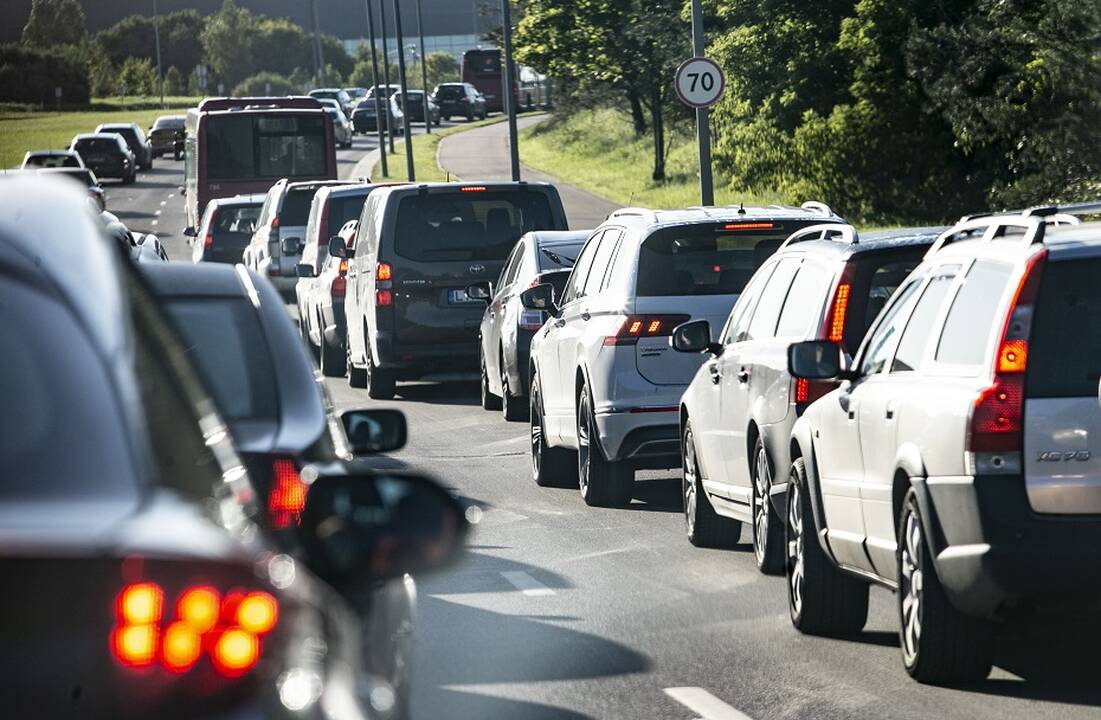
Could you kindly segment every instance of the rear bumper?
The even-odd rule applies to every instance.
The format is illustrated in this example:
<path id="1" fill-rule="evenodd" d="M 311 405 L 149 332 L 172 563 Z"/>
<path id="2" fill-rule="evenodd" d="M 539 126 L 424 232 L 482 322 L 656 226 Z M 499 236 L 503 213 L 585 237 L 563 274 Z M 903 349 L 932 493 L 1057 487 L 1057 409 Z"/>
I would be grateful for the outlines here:
<path id="1" fill-rule="evenodd" d="M 422 344 L 403 344 L 398 342 L 391 331 L 378 330 L 374 338 L 377 351 L 376 361 L 380 367 L 396 370 L 402 379 L 414 379 L 428 375 L 469 375 L 473 378 L 479 368 L 479 350 L 477 340 L 473 338 L 469 341 L 460 343 Z"/>
<path id="2" fill-rule="evenodd" d="M 676 409 L 665 412 L 623 412 L 597 413 L 596 418 L 601 444 L 609 460 L 630 461 L 638 467 L 655 468 L 671 468 L 680 466 L 680 455 L 678 413 Z"/>
<path id="3" fill-rule="evenodd" d="M 1029 507 L 1022 477 L 974 477 L 932 478 L 918 482 L 927 534 L 932 540 L 938 574 L 953 604 L 962 612 L 978 616 L 990 616 L 1007 607 L 1019 604 L 1059 604 L 1081 600 L 1095 601 L 1101 593 L 1101 516 L 1040 515 Z"/>

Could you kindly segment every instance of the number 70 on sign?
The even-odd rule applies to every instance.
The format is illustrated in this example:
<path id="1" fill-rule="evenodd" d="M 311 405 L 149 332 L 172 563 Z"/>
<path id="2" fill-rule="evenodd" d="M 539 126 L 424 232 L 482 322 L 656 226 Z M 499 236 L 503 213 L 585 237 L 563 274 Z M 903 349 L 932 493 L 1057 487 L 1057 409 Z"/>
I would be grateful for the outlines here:
<path id="1" fill-rule="evenodd" d="M 681 101 L 687 105 L 698 108 L 708 107 L 718 101 L 725 87 L 725 77 L 720 67 L 712 59 L 701 57 L 693 57 L 682 63 L 677 70 L 675 81 L 675 89 Z"/>

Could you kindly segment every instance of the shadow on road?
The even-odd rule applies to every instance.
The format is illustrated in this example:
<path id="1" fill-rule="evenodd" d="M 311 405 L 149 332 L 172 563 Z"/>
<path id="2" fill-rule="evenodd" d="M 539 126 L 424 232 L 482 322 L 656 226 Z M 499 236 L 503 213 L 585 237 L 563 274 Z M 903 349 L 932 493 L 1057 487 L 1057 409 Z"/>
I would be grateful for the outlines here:
<path id="1" fill-rule="evenodd" d="M 552 706 L 459 691 L 441 690 L 429 697 L 418 688 L 412 704 L 414 718 L 467 718 L 479 720 L 493 718 L 522 718 L 526 720 L 589 720 L 591 717 L 576 712 Z"/>
<path id="2" fill-rule="evenodd" d="M 442 404 L 464 406 L 475 406 L 479 404 L 478 387 L 476 383 L 461 382 L 398 384 L 396 392 L 398 398 L 405 400 L 434 404 Z"/>
<path id="3" fill-rule="evenodd" d="M 112 213 L 121 220 L 133 220 L 150 218 L 154 217 L 152 213 L 130 210 L 111 210 Z"/>
<path id="4" fill-rule="evenodd" d="M 667 478 L 636 479 L 632 493 L 634 501 L 626 508 L 633 511 L 679 513 L 683 511 L 683 501 L 681 495 L 681 482 L 679 478 Z"/>

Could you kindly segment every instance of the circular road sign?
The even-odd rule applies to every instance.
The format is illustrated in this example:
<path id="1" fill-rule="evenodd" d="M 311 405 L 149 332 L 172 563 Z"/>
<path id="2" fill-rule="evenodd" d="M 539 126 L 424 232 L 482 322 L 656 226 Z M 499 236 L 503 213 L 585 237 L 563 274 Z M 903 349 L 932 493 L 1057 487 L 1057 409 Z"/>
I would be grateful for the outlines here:
<path id="1" fill-rule="evenodd" d="M 681 64 L 676 73 L 675 87 L 680 100 L 687 105 L 698 108 L 708 107 L 718 101 L 724 91 L 725 77 L 720 67 L 713 60 L 703 57 L 693 57 Z"/>

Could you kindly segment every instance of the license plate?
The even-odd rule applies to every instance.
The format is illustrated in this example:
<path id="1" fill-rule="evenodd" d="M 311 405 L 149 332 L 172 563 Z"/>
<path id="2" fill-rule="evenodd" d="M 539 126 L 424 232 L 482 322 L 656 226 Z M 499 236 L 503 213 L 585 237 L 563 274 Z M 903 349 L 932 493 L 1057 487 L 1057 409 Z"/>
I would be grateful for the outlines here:
<path id="1" fill-rule="evenodd" d="M 104 162 L 107 158 L 104 156 L 96 155 L 86 156 L 86 163 L 97 163 Z"/>
<path id="2" fill-rule="evenodd" d="M 464 289 L 453 289 L 448 291 L 448 304 L 465 304 L 475 302 L 477 302 L 469 297 Z"/>

